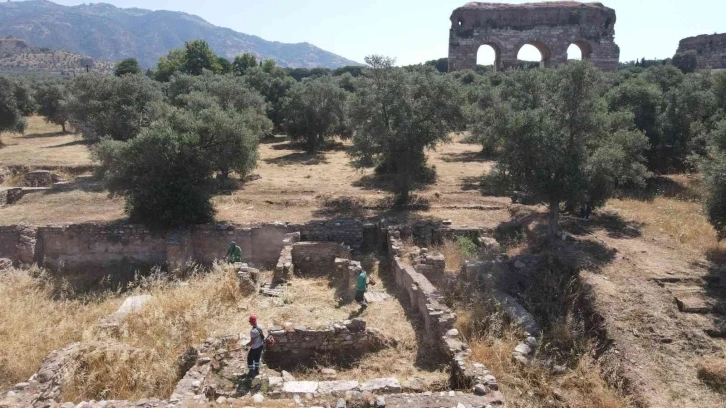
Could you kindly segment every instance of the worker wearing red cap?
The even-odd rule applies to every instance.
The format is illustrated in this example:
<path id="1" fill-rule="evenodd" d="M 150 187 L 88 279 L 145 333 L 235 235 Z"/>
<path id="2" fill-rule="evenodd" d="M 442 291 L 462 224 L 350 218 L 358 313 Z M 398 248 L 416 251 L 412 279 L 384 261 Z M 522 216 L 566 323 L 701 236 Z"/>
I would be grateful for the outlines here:
<path id="1" fill-rule="evenodd" d="M 265 343 L 264 339 L 263 328 L 257 324 L 257 319 L 256 315 L 249 315 L 249 322 L 252 327 L 250 334 L 250 340 L 247 344 L 250 348 L 248 352 L 247 361 L 248 369 L 249 371 L 247 377 L 249 378 L 253 378 L 259 374 L 260 362 Z"/>

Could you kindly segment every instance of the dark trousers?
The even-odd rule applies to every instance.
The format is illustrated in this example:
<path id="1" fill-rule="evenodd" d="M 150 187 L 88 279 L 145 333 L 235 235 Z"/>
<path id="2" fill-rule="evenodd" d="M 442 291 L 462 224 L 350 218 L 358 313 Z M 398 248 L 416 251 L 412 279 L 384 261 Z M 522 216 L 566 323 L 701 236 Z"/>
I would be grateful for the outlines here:
<path id="1" fill-rule="evenodd" d="M 365 291 L 356 291 L 355 298 L 354 297 L 355 301 L 361 306 L 364 307 L 368 306 L 367 305 L 365 301 L 365 296 L 364 298 Z"/>
<path id="2" fill-rule="evenodd" d="M 251 371 L 255 370 L 259 370 L 261 357 L 264 347 L 265 346 L 261 346 L 257 348 L 250 349 L 248 353 L 247 360 L 248 369 Z"/>

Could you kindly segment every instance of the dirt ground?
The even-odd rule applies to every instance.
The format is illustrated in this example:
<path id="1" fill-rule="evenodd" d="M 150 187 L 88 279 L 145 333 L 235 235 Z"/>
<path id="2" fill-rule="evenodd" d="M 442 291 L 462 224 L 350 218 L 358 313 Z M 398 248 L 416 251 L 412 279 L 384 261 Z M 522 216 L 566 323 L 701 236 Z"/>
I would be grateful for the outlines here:
<path id="1" fill-rule="evenodd" d="M 388 212 L 386 204 L 390 194 L 387 184 L 373 178 L 371 169 L 357 170 L 352 167 L 346 152 L 346 145 L 338 142 L 328 150 L 316 155 L 309 155 L 280 136 L 260 144 L 260 161 L 252 179 L 231 194 L 215 196 L 214 201 L 218 220 L 244 224 L 280 221 L 297 222 L 340 216 L 359 216 L 402 215 Z M 459 225 L 495 226 L 509 217 L 506 208 L 507 199 L 482 196 L 478 190 L 478 178 L 494 164 L 478 156 L 479 146 L 460 142 L 462 137 L 456 137 L 455 141 L 429 153 L 429 164 L 436 166 L 438 177 L 436 183 L 416 192 L 425 205 L 419 210 L 403 215 L 407 217 L 450 219 Z M 123 200 L 109 197 L 97 182 L 83 178 L 61 188 L 25 195 L 18 204 L 0 209 L 0 224 L 5 225 L 23 222 L 37 225 L 94 221 L 111 221 L 123 218 Z M 32 117 L 27 135 L 2 136 L 10 145 L 0 150 L 0 164 L 8 165 L 19 164 L 35 166 L 59 166 L 71 169 L 91 164 L 87 148 L 77 136 L 59 134 L 56 128 L 45 124 L 40 117 Z"/>
<path id="2" fill-rule="evenodd" d="M 615 201 L 609 205 L 605 212 L 588 223 L 583 221 L 573 233 L 602 255 L 603 263 L 580 273 L 584 281 L 591 287 L 596 311 L 605 318 L 605 328 L 615 348 L 621 355 L 622 368 L 633 390 L 645 407 L 726 407 L 726 396 L 704 385 L 696 376 L 699 362 L 726 358 L 726 345 L 723 316 L 713 312 L 701 313 L 687 313 L 679 310 L 676 299 L 699 299 L 722 313 L 726 294 L 726 275 L 714 262 L 713 255 L 721 251 L 715 247 L 704 253 L 678 241 L 678 236 L 669 235 L 661 228 L 653 229 L 632 219 L 612 218 L 611 214 L 626 214 Z M 713 238 L 705 234 L 701 239 L 708 242 Z"/>

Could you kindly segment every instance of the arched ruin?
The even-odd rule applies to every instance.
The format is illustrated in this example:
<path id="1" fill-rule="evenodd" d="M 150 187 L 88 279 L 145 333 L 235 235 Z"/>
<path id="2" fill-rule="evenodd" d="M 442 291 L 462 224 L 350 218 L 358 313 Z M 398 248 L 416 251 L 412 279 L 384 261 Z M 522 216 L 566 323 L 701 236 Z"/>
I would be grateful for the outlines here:
<path id="1" fill-rule="evenodd" d="M 553 67 L 567 62 L 567 50 L 573 44 L 579 47 L 582 52 L 583 59 L 589 59 L 600 69 L 612 71 L 617 70 L 620 51 L 614 40 L 615 11 L 598 3 L 557 2 L 515 4 L 486 3 L 472 2 L 454 10 L 451 16 L 451 23 L 449 47 L 449 71 L 476 68 L 477 51 L 481 45 L 490 45 L 495 50 L 495 60 L 494 67 L 496 71 L 506 70 L 516 65 L 518 52 L 526 43 L 538 48 L 542 57 L 541 67 Z"/>

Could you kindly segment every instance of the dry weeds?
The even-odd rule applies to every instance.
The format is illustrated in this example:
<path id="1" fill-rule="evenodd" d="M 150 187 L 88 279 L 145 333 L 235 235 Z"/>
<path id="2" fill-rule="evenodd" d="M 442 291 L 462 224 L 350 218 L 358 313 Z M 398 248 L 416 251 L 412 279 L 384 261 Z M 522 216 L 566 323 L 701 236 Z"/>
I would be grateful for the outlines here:
<path id="1" fill-rule="evenodd" d="M 445 257 L 446 265 L 446 270 L 457 273 L 461 270 L 466 260 L 467 260 L 461 249 L 460 245 L 455 241 L 449 240 L 447 239 L 440 245 L 433 247 L 432 250 L 442 253 Z"/>
<path id="2" fill-rule="evenodd" d="M 468 340 L 474 360 L 484 362 L 496 378 L 509 406 L 517 408 L 562 408 L 567 407 L 590 408 L 621 408 L 634 406 L 631 402 L 605 381 L 602 374 L 606 369 L 587 352 L 574 362 L 574 367 L 560 375 L 556 374 L 547 366 L 538 364 L 523 366 L 512 359 L 512 352 L 515 346 L 521 342 L 521 334 L 518 329 L 503 322 L 499 322 L 496 335 L 492 332 L 477 332 L 476 323 L 472 320 L 471 311 L 461 310 L 458 313 L 457 327 L 461 332 L 470 336 Z M 542 345 L 540 350 L 548 346 Z"/>
<path id="3" fill-rule="evenodd" d="M 699 365 L 698 370 L 698 378 L 719 392 L 726 394 L 726 359 L 720 358 L 715 359 L 703 360 Z"/>
<path id="4" fill-rule="evenodd" d="M 11 269 L 0 271 L 0 338 L 0 390 L 12 384 L 27 380 L 37 369 L 48 352 L 82 339 L 84 330 L 94 325 L 101 316 L 111 313 L 118 306 L 119 300 L 100 296 L 95 299 L 63 300 L 54 299 L 56 291 L 40 277 L 41 273 L 39 269 L 24 270 Z"/>

